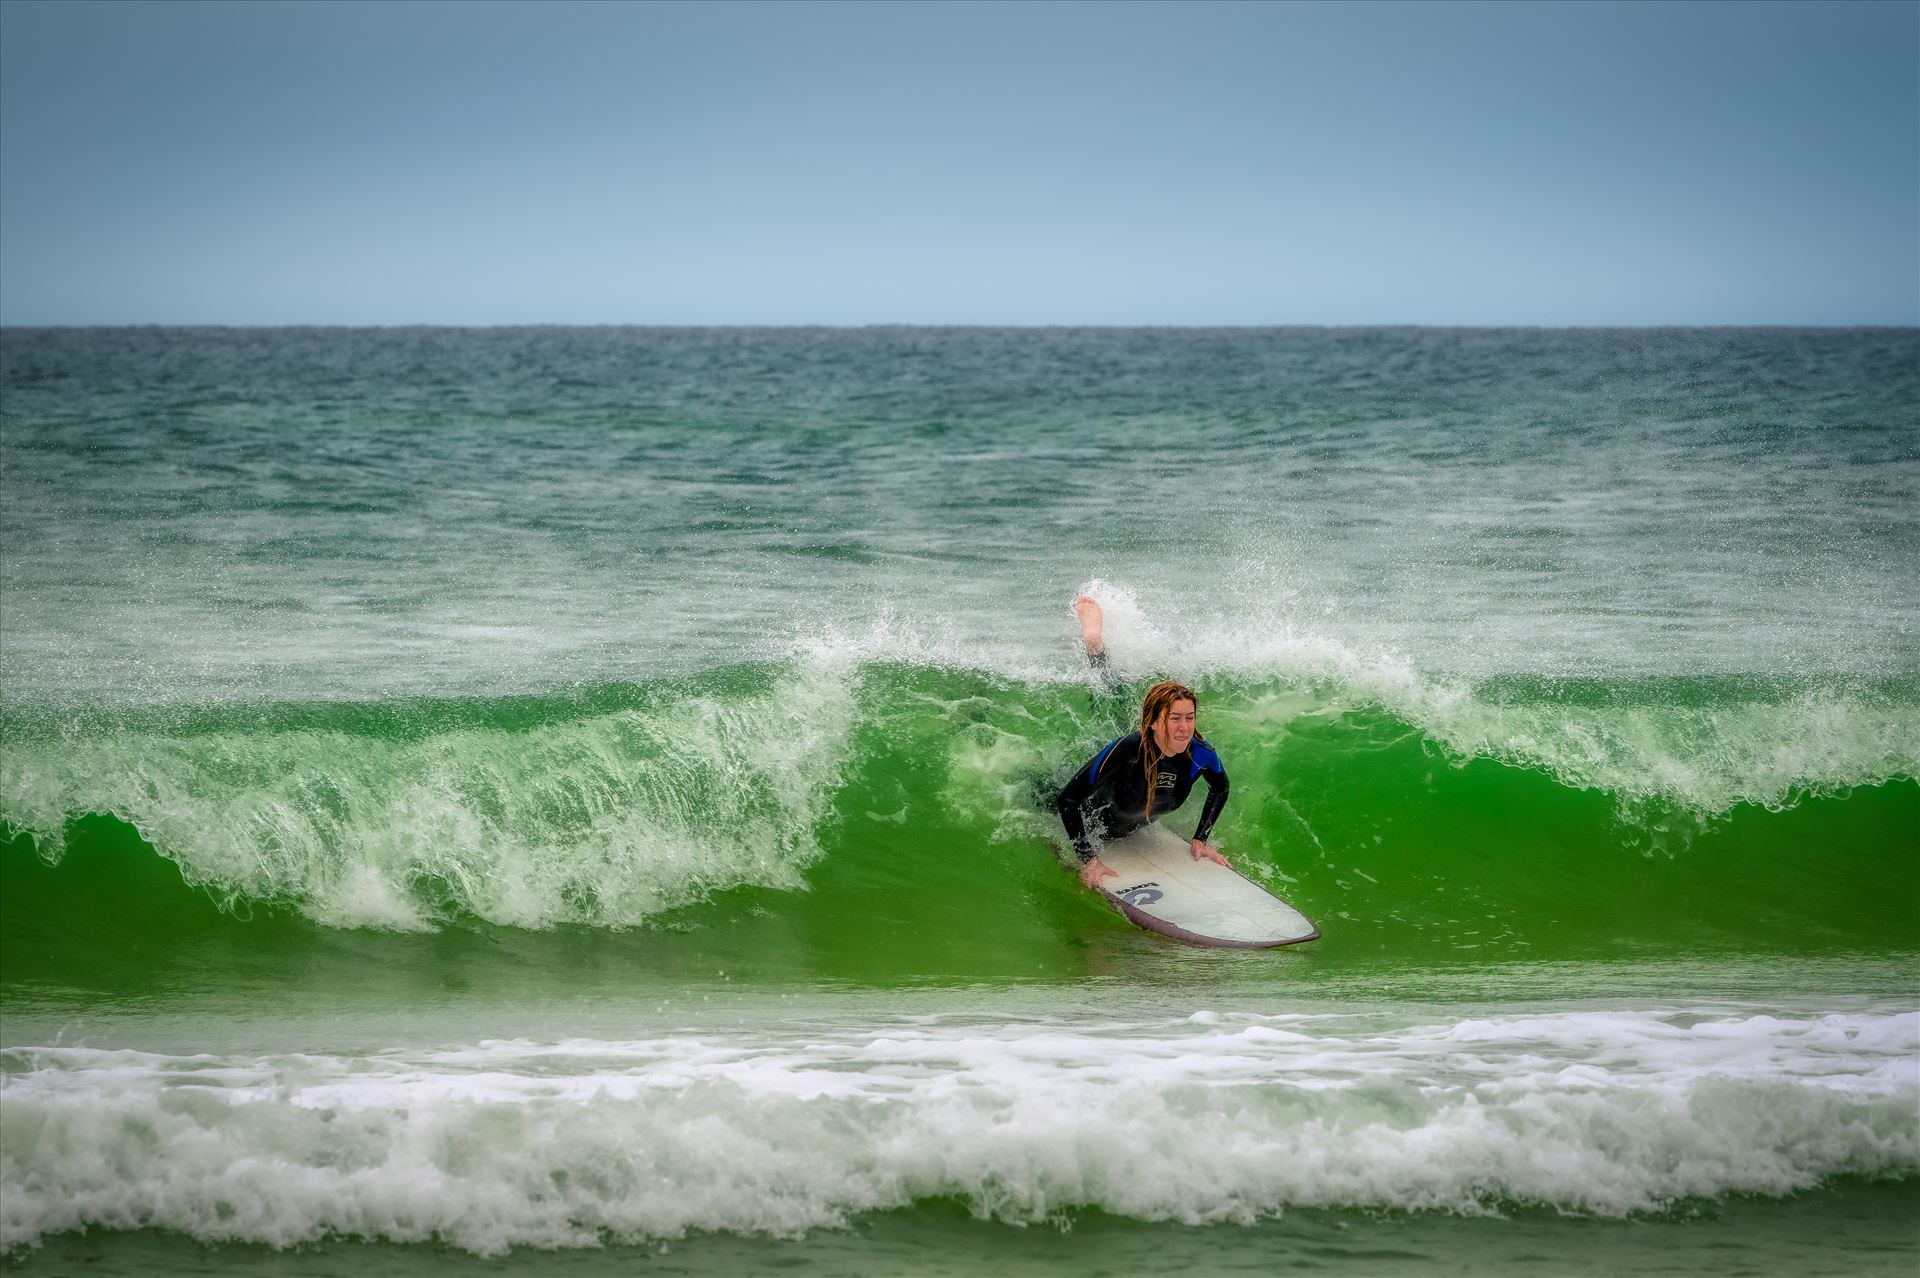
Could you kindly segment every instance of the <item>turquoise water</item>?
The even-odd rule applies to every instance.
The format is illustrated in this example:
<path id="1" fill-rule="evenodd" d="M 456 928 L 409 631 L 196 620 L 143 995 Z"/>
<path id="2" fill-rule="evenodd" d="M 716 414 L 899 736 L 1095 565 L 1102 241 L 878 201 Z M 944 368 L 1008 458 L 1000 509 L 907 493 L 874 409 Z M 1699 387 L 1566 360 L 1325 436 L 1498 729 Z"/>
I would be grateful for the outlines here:
<path id="1" fill-rule="evenodd" d="M 22 1270 L 519 1268 L 948 1273 L 1270 1268 L 1277 1257 L 1335 1272 L 1907 1272 L 1920 1256 L 1920 502 L 1920 338 L 1913 331 L 1019 330 L 156 330 L 0 331 L 0 1245 Z M 1076 590 L 1103 601 L 1113 659 L 1130 688 L 1167 674 L 1191 683 L 1234 784 L 1216 839 L 1240 867 L 1315 918 L 1324 939 L 1288 953 L 1203 952 L 1139 932 L 1080 890 L 1060 864 L 1045 794 L 1124 725 L 1073 646 Z"/>

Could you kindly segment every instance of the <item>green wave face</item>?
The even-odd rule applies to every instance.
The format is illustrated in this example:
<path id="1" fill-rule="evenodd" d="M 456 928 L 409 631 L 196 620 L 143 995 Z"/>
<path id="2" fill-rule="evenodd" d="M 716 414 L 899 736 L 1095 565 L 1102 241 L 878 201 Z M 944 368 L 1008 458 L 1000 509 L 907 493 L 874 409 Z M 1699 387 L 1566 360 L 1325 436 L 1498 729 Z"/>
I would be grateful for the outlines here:
<path id="1" fill-rule="evenodd" d="M 987 673 L 814 655 L 649 685 L 607 685 L 557 697 L 129 712 L 77 719 L 14 713 L 0 783 L 5 822 L 3 955 L 10 985 L 138 992 L 291 964 L 349 982 L 647 981 L 665 976 L 870 982 L 1084 980 L 1166 947 L 1099 907 L 1062 867 L 1049 795 L 1086 756 L 1126 727 L 1127 705 L 1072 684 L 1022 682 Z M 1296 972 L 1724 953 L 1888 952 L 1920 949 L 1916 685 L 1911 681 L 1642 680 L 1629 683 L 1217 677 L 1200 681 L 1202 731 L 1227 760 L 1234 791 L 1215 838 L 1241 869 L 1314 917 L 1325 937 L 1293 961 Z M 1189 830 L 1198 802 L 1167 820 Z"/>

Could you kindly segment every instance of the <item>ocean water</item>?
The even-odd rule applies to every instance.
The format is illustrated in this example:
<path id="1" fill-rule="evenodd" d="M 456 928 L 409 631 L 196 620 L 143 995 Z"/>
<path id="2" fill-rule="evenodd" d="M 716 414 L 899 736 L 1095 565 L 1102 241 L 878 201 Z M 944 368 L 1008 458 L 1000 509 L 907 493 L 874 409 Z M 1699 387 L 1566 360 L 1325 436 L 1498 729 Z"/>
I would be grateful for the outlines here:
<path id="1" fill-rule="evenodd" d="M 0 1243 L 7 1267 L 34 1272 L 1121 1273 L 1911 1273 L 1920 1259 L 1920 340 L 1916 330 L 815 330 L 542 328 L 473 330 L 0 330 Z M 1044 797 L 1126 723 L 1077 652 L 1070 599 L 1099 598 L 1125 685 L 1182 678 L 1234 782 L 1215 840 L 1241 868 L 1316 919 L 1323 939 L 1285 952 L 1202 951 L 1139 931 L 1077 888 Z"/>

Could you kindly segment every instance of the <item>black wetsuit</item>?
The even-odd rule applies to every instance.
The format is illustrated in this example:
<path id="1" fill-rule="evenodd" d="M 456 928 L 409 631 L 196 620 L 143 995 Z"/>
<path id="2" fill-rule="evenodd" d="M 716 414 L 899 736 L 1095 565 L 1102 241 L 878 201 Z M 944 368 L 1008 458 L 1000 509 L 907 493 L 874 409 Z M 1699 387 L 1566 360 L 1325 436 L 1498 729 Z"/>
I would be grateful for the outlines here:
<path id="1" fill-rule="evenodd" d="M 1147 788 L 1140 733 L 1136 731 L 1109 744 L 1084 765 L 1059 793 L 1054 805 L 1082 862 L 1092 859 L 1097 854 L 1088 834 L 1089 818 L 1108 839 L 1123 837 L 1147 824 Z M 1181 807 L 1197 779 L 1205 778 L 1209 792 L 1193 837 L 1204 842 L 1227 801 L 1229 781 L 1218 755 L 1197 735 L 1184 752 L 1156 760 L 1152 815 L 1154 820 Z"/>

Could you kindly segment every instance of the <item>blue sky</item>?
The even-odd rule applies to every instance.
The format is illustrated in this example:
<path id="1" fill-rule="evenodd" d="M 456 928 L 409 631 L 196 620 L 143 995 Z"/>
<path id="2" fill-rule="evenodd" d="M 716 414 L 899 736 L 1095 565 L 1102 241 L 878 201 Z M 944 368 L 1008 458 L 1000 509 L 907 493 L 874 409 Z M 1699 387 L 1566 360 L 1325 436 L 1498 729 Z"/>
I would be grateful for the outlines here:
<path id="1" fill-rule="evenodd" d="M 0 5 L 0 323 L 1292 324 L 1920 324 L 1920 4 L 1779 4 L 717 4 L 5 3 Z"/>

